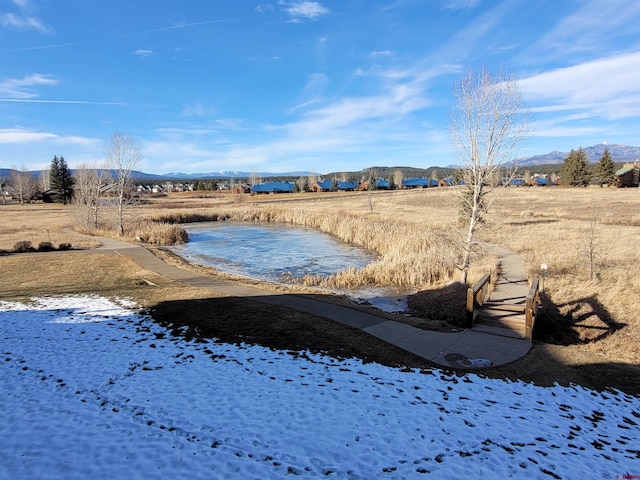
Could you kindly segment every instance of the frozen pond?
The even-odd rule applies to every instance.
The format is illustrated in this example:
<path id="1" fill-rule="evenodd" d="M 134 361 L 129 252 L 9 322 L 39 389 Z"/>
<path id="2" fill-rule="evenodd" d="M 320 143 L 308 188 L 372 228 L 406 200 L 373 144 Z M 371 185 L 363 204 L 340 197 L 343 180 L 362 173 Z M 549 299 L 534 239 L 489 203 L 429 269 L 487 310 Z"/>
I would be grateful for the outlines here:
<path id="1" fill-rule="evenodd" d="M 270 282 L 291 284 L 307 275 L 328 276 L 351 268 L 361 268 L 377 258 L 375 252 L 342 242 L 335 237 L 313 228 L 279 223 L 227 222 L 203 222 L 183 226 L 189 235 L 189 243 L 171 247 L 172 251 L 192 263 L 213 267 L 221 271 Z M 391 288 L 368 288 L 355 291 L 342 292 L 358 302 L 365 301 L 384 311 L 404 311 L 407 307 L 407 293 Z"/>
<path id="2" fill-rule="evenodd" d="M 245 276 L 266 281 L 284 283 L 292 283 L 307 275 L 316 275 L 327 276 L 345 270 L 350 267 L 361 268 L 376 258 L 376 254 L 363 248 L 341 242 L 335 237 L 312 228 L 286 224 L 237 222 L 206 222 L 183 226 L 189 235 L 189 242 L 183 245 L 172 247 L 172 250 L 190 262 L 213 267 L 221 271 Z"/>

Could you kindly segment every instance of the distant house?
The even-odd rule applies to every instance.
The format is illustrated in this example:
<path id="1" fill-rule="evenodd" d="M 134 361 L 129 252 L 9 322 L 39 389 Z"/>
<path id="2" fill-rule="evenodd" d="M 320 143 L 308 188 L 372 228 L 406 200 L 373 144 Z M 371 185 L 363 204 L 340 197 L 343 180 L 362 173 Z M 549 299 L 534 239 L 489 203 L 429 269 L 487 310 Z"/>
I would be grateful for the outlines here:
<path id="1" fill-rule="evenodd" d="M 369 180 L 365 180 L 367 181 L 360 182 L 357 188 L 358 191 L 367 191 L 369 190 L 370 182 Z"/>
<path id="2" fill-rule="evenodd" d="M 451 177 L 450 177 L 443 179 L 439 180 L 437 185 L 440 187 L 453 186 L 455 183 L 453 178 Z"/>
<path id="3" fill-rule="evenodd" d="M 380 190 L 388 190 L 390 186 L 389 181 L 389 180 L 382 179 L 378 179 L 376 182 L 376 188 Z"/>
<path id="4" fill-rule="evenodd" d="M 337 183 L 337 187 L 338 191 L 353 191 L 357 189 L 358 185 L 358 183 L 354 181 L 355 182 L 342 181 L 338 181 Z"/>
<path id="5" fill-rule="evenodd" d="M 616 182 L 616 187 L 638 187 L 640 182 L 640 161 L 635 161 L 634 163 L 630 163 L 624 164 L 622 168 L 615 172 Z"/>
<path id="6" fill-rule="evenodd" d="M 230 188 L 230 192 L 234 194 L 246 194 L 251 192 L 252 188 L 249 184 L 242 184 L 238 185 L 234 185 L 234 186 Z"/>
<path id="7" fill-rule="evenodd" d="M 378 190 L 389 190 L 390 184 L 388 180 L 382 179 L 375 179 L 375 188 Z M 370 185 L 371 187 L 371 182 L 369 179 L 358 184 L 356 190 L 361 191 L 367 191 L 371 190 Z"/>
<path id="8" fill-rule="evenodd" d="M 530 181 L 530 185 L 533 186 L 547 186 L 553 183 L 544 178 L 540 177 L 533 177 Z"/>
<path id="9" fill-rule="evenodd" d="M 266 183 L 258 184 L 254 185 L 252 189 L 253 193 L 258 194 L 283 193 L 292 193 L 294 189 L 294 183 L 290 182 L 268 182 Z"/>
<path id="10" fill-rule="evenodd" d="M 423 178 L 411 178 L 407 179 L 403 179 L 402 184 L 403 188 L 409 189 L 424 188 L 428 188 L 431 183 L 429 179 Z"/>
<path id="11" fill-rule="evenodd" d="M 317 182 L 309 188 L 313 192 L 317 192 L 330 191 L 332 185 L 332 181 L 330 180 L 323 180 Z"/>
<path id="12" fill-rule="evenodd" d="M 325 192 L 330 191 L 334 184 L 333 180 L 323 180 L 319 181 L 310 187 L 311 192 Z M 335 182 L 335 187 L 337 191 L 353 191 L 358 189 L 358 183 L 354 181 L 355 182 L 341 181 Z"/>

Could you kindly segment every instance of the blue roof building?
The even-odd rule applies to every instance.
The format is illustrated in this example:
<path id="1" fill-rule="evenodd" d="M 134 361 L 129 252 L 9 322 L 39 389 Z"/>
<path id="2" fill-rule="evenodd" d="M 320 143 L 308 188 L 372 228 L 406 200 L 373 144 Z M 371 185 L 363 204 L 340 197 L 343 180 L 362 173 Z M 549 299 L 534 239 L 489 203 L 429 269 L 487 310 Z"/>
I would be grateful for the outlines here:
<path id="1" fill-rule="evenodd" d="M 402 184 L 403 188 L 428 188 L 431 184 L 430 180 L 425 178 L 410 178 L 408 179 L 403 179 Z"/>
<path id="2" fill-rule="evenodd" d="M 290 182 L 268 182 L 266 183 L 258 184 L 254 185 L 252 189 L 253 193 L 292 193 L 294 189 L 294 183 Z"/>

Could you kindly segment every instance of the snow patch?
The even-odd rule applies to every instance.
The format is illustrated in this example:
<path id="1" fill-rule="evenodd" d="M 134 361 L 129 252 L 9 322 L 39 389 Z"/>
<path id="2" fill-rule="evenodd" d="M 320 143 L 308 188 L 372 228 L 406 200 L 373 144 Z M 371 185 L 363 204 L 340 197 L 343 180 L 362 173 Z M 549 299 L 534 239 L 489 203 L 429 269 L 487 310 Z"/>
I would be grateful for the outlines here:
<path id="1" fill-rule="evenodd" d="M 426 472 L 438 478 L 492 478 L 611 478 L 639 472 L 640 399 L 619 392 L 601 393 L 578 387 L 540 387 L 530 384 L 482 378 L 474 374 L 454 375 L 435 369 L 429 372 L 405 371 L 353 359 L 345 360 L 305 352 L 274 351 L 258 346 L 189 341 L 175 336 L 148 318 L 124 307 L 125 303 L 95 296 L 35 297 L 31 303 L 0 302 L 0 473 L 0 478 L 277 478 L 297 475 L 301 478 L 422 478 Z"/>

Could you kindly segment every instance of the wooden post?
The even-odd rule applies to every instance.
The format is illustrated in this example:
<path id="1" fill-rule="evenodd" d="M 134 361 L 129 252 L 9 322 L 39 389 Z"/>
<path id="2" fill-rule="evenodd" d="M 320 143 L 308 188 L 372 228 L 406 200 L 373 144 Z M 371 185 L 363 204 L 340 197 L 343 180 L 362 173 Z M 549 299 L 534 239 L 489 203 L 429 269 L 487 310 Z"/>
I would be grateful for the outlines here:
<path id="1" fill-rule="evenodd" d="M 532 338 L 533 328 L 537 314 L 537 309 L 539 301 L 539 279 L 533 279 L 529 292 L 526 298 L 525 309 L 525 339 L 531 340 Z"/>
<path id="2" fill-rule="evenodd" d="M 467 303 L 466 307 L 467 313 L 467 323 L 469 328 L 472 328 L 477 314 L 477 307 L 482 306 L 485 302 L 491 277 L 489 274 L 485 274 L 473 287 L 468 288 L 467 293 Z"/>
<path id="3" fill-rule="evenodd" d="M 473 287 L 469 287 L 467 291 L 467 302 L 466 306 L 467 314 L 467 325 L 470 329 L 473 327 L 474 317 L 474 311 L 475 295 Z"/>

